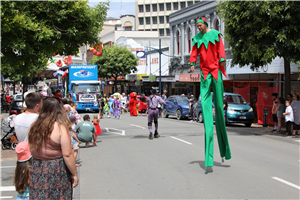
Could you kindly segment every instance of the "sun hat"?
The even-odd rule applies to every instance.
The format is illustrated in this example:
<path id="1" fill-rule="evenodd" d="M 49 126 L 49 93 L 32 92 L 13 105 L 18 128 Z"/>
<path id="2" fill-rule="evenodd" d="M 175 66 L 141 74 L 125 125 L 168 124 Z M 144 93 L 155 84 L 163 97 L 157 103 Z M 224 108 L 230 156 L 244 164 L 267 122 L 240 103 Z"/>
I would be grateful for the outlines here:
<path id="1" fill-rule="evenodd" d="M 16 146 L 15 151 L 17 154 L 18 162 L 24 162 L 29 160 L 32 156 L 30 151 L 28 142 L 26 141 L 22 141 L 24 142 L 21 142 Z"/>

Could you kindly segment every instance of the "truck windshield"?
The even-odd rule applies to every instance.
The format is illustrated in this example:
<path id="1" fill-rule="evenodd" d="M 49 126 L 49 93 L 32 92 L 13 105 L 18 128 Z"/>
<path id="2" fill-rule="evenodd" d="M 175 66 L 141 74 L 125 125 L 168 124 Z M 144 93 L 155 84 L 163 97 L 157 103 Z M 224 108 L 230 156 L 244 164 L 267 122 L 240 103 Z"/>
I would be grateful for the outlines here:
<path id="1" fill-rule="evenodd" d="M 98 93 L 100 92 L 100 88 L 99 85 L 93 84 L 95 85 L 91 84 L 83 84 L 79 85 L 75 85 L 73 89 L 73 92 L 78 93 Z"/>

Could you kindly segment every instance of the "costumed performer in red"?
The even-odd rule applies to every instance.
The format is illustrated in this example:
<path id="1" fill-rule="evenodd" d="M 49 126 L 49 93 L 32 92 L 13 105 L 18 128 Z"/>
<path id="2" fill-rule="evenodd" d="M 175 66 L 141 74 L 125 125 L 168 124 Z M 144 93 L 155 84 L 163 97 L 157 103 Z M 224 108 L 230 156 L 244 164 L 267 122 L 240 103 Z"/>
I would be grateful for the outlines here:
<path id="1" fill-rule="evenodd" d="M 140 102 L 136 99 L 137 95 L 137 94 L 132 92 L 131 94 L 130 92 L 129 106 L 130 116 L 135 116 L 139 115 L 137 113 L 137 104 Z"/>

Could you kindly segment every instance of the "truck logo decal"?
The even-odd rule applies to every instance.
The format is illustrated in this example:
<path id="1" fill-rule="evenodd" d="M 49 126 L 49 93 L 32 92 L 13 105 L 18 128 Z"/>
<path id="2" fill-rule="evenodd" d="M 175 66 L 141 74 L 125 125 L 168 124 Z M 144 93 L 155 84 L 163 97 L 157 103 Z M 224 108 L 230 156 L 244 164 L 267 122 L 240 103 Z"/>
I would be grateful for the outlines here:
<path id="1" fill-rule="evenodd" d="M 84 94 L 83 95 L 79 95 L 79 100 L 82 102 L 87 102 L 96 101 L 96 95 Z"/>
<path id="2" fill-rule="evenodd" d="M 86 70 L 81 70 L 79 71 L 74 73 L 73 75 L 77 77 L 90 77 L 94 75 L 95 74 L 91 72 Z"/>

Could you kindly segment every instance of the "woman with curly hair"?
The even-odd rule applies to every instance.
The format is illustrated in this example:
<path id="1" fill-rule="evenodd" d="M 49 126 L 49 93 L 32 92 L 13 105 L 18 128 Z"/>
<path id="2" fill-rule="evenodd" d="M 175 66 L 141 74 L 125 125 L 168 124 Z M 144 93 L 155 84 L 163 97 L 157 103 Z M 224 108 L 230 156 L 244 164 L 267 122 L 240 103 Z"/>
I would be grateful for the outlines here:
<path id="1" fill-rule="evenodd" d="M 32 161 L 32 165 L 30 175 L 30 199 L 72 199 L 72 185 L 73 183 L 73 188 L 77 186 L 79 181 L 74 157 L 72 150 L 70 133 L 71 123 L 67 116 L 62 104 L 56 99 L 51 97 L 44 100 L 42 108 L 36 121 L 32 125 L 28 134 L 28 139 L 31 153 L 33 158 Z"/>

